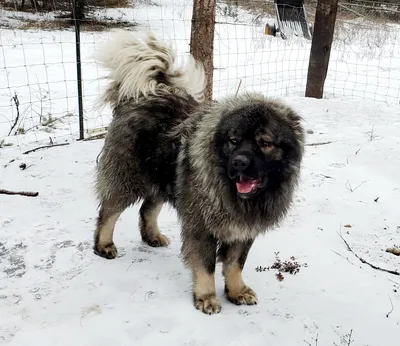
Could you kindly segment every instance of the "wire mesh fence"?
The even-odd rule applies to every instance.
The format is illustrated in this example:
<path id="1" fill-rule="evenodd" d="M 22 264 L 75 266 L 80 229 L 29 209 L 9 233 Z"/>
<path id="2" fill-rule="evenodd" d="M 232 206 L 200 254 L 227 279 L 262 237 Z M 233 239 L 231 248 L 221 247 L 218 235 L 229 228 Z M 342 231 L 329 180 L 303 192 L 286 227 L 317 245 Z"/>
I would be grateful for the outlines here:
<path id="1" fill-rule="evenodd" d="M 0 149 L 35 143 L 53 144 L 78 139 L 81 129 L 79 118 L 75 24 L 72 4 L 81 0 L 24 1 L 16 0 L 1 3 L 0 60 Z M 214 49 L 214 98 L 218 99 L 228 93 L 256 90 L 271 96 L 304 96 L 311 44 L 311 40 L 302 37 L 294 36 L 283 39 L 278 35 L 270 36 L 265 34 L 267 24 L 276 23 L 276 13 L 273 1 L 259 0 L 222 0 L 217 2 L 217 10 Z M 325 86 L 325 97 L 357 97 L 394 104 L 400 103 L 400 7 L 397 1 L 357 1 L 338 1 L 340 5 L 328 73 Z M 124 28 L 128 30 L 143 26 L 150 28 L 163 38 L 173 40 L 181 56 L 189 53 L 192 7 L 192 2 L 183 0 L 86 0 L 81 9 L 83 16 L 79 19 L 82 79 L 83 123 L 84 135 L 89 136 L 104 130 L 111 119 L 111 112 L 109 108 L 96 109 L 96 102 L 104 85 L 105 71 L 100 70 L 93 62 L 92 55 L 101 42 L 107 41 L 109 28 Z M 308 23 L 313 24 L 316 1 L 304 1 Z"/>
<path id="2" fill-rule="evenodd" d="M 378 2 L 357 0 L 352 2 L 340 2 L 338 17 L 336 22 L 335 33 L 329 71 L 326 82 L 326 97 L 337 96 L 335 95 L 357 98 L 361 98 L 384 102 L 390 104 L 400 104 L 400 8 L 398 1 Z"/>

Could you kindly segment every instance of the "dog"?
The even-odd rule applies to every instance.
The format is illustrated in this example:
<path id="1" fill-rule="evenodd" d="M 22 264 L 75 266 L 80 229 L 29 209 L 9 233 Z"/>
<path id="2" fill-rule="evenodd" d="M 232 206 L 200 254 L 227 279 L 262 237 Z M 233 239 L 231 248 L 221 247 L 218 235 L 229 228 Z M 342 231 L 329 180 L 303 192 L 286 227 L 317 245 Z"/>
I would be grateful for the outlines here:
<path id="1" fill-rule="evenodd" d="M 164 202 L 176 208 L 181 228 L 181 250 L 183 261 L 192 274 L 194 307 L 208 315 L 221 312 L 221 304 L 216 294 L 214 273 L 217 261 L 222 262 L 226 299 L 235 304 L 253 305 L 258 303 L 257 294 L 243 281 L 242 272 L 250 249 L 257 236 L 276 226 L 286 215 L 292 203 L 294 193 L 299 183 L 305 135 L 300 116 L 291 108 L 280 101 L 267 98 L 259 93 L 245 93 L 226 97 L 216 102 L 203 100 L 206 81 L 204 68 L 191 55 L 184 64 L 178 65 L 176 52 L 170 44 L 157 38 L 151 31 L 128 32 L 116 30 L 110 40 L 97 55 L 98 62 L 109 71 L 107 87 L 101 101 L 112 106 L 113 115 L 97 165 L 96 190 L 99 203 L 99 214 L 94 239 L 94 253 L 111 260 L 118 255 L 113 239 L 114 227 L 121 213 L 130 206 L 142 201 L 139 213 L 139 227 L 142 240 L 152 247 L 168 246 L 169 240 L 159 229 L 157 219 Z"/>

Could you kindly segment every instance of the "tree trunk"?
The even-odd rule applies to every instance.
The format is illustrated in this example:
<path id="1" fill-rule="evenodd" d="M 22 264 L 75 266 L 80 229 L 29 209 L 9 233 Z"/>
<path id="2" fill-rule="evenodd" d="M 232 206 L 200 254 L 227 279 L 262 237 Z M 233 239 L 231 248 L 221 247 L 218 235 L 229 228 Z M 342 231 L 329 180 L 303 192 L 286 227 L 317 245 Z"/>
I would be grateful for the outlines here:
<path id="1" fill-rule="evenodd" d="M 327 74 L 334 31 L 338 5 L 338 0 L 319 0 L 317 6 L 313 34 L 307 80 L 306 93 L 305 97 L 311 97 L 319 99 L 323 97 L 324 87 L 325 81 Z"/>
<path id="2" fill-rule="evenodd" d="M 192 24 L 191 31 L 190 52 L 197 61 L 202 63 L 204 67 L 207 81 L 207 85 L 205 93 L 205 98 L 210 101 L 212 100 L 213 90 L 213 74 L 214 66 L 213 62 L 214 40 L 216 5 L 216 0 L 194 0 L 193 5 Z"/>

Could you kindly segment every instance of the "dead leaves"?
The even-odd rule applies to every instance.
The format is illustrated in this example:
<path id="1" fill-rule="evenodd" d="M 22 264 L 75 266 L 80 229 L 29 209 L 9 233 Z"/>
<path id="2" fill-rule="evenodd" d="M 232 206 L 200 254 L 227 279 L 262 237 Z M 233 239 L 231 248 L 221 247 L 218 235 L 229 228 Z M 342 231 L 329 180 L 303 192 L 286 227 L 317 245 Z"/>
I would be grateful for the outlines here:
<path id="1" fill-rule="evenodd" d="M 278 281 L 283 281 L 285 276 L 281 273 L 288 273 L 294 275 L 295 275 L 299 272 L 301 267 L 308 267 L 307 263 L 303 264 L 299 264 L 296 260 L 294 256 L 290 257 L 290 259 L 285 261 L 282 261 L 279 257 L 279 252 L 275 252 L 275 261 L 272 266 L 268 267 L 257 266 L 255 270 L 258 272 L 269 271 L 272 269 L 278 270 L 279 271 L 275 275 Z"/>
<path id="2" fill-rule="evenodd" d="M 392 247 L 394 248 L 387 248 L 386 251 L 387 252 L 397 256 L 400 256 L 400 248 Z"/>

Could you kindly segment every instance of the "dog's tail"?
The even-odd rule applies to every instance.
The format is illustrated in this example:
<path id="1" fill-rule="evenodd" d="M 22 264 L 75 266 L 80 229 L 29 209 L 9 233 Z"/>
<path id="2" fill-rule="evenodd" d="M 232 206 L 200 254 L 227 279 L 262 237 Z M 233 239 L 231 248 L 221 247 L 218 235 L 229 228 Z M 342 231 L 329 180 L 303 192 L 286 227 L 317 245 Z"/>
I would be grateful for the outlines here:
<path id="1" fill-rule="evenodd" d="M 130 32 L 116 29 L 112 32 L 109 42 L 93 57 L 109 72 L 108 78 L 110 82 L 101 100 L 114 106 L 123 100 L 130 99 L 136 100 L 140 97 L 146 97 L 163 93 L 172 93 L 184 97 L 190 96 L 199 102 L 203 101 L 206 82 L 203 66 L 197 63 L 191 55 L 185 65 L 176 66 L 176 51 L 166 42 L 158 39 L 149 31 Z"/>

